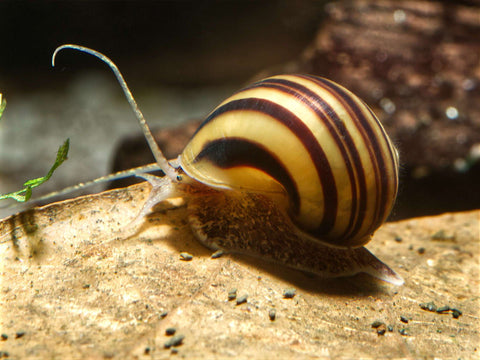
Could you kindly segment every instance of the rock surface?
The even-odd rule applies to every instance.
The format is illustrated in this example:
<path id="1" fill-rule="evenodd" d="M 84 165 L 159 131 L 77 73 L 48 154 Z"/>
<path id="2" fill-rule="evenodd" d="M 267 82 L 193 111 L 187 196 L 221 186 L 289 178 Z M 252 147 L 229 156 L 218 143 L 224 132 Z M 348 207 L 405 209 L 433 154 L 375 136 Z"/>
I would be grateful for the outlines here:
<path id="1" fill-rule="evenodd" d="M 479 288 L 480 212 L 451 213 L 439 216 L 385 224 L 376 234 L 368 249 L 403 275 L 406 285 L 395 287 L 363 275 L 342 279 L 320 279 L 256 260 L 227 255 L 216 259 L 192 237 L 185 219 L 185 208 L 177 200 L 160 204 L 134 235 L 125 230 L 140 208 L 149 187 L 145 184 L 57 203 L 16 215 L 0 222 L 1 272 L 0 313 L 0 332 L 6 336 L 0 343 L 0 351 L 8 352 L 11 358 L 159 358 L 168 358 L 173 351 L 187 357 L 204 358 L 263 358 L 274 352 L 278 357 L 415 358 L 478 358 L 480 297 Z M 455 319 L 451 310 L 441 313 L 424 310 L 419 305 L 428 302 L 461 310 L 461 315 Z M 173 326 L 176 330 L 175 347 L 165 331 Z M 246 302 L 229 301 L 230 293 L 239 298 L 247 294 Z M 186 251 L 194 257 L 189 261 L 182 261 L 179 255 Z M 284 292 L 296 290 L 293 298 L 285 298 Z M 171 346 L 167 349 L 163 346 L 168 340 Z M 271 321 L 272 308 L 276 314 Z"/>

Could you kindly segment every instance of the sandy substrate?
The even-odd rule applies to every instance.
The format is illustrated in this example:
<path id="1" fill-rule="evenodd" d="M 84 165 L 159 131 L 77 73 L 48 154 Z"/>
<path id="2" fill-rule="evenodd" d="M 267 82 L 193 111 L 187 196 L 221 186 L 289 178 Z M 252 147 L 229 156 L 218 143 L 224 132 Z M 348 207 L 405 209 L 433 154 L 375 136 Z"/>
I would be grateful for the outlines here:
<path id="1" fill-rule="evenodd" d="M 168 358 L 172 352 L 191 358 L 265 358 L 274 353 L 280 358 L 294 357 L 311 358 L 350 357 L 377 358 L 477 358 L 479 338 L 479 211 L 455 213 L 385 224 L 367 247 L 405 279 L 405 284 L 399 287 L 378 281 L 366 275 L 342 279 L 319 279 L 296 271 L 255 260 L 227 254 L 217 259 L 193 238 L 185 219 L 185 207 L 178 202 L 164 203 L 147 219 L 135 236 L 128 236 L 125 226 L 136 214 L 148 190 L 147 185 L 136 185 L 129 188 L 76 199 L 32 210 L 4 220 L 0 224 L 1 253 L 0 332 L 5 335 L 0 343 L 0 351 L 8 352 L 12 359 L 43 358 Z M 168 349 L 163 346 L 171 338 L 164 333 L 171 326 L 184 337 L 181 345 Z M 423 310 L 419 304 L 430 302 L 453 309 L 441 313 Z M 246 302 L 238 305 L 227 296 L 234 288 L 237 299 L 248 294 Z M 296 289 L 294 298 L 285 299 L 284 290 Z M 182 251 L 194 256 L 189 262 L 179 259 Z M 375 321 L 381 322 L 378 328 L 371 328 Z M 270 320 L 272 309 L 276 319 Z"/>

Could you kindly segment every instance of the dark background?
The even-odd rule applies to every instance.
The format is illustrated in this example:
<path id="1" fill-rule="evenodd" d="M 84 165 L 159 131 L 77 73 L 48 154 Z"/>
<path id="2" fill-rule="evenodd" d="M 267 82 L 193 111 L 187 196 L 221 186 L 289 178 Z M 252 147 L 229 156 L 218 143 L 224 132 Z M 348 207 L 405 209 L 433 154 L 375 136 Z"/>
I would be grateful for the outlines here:
<path id="1" fill-rule="evenodd" d="M 11 86 L 34 89 L 43 88 L 51 81 L 51 77 L 45 78 L 51 72 L 50 59 L 54 48 L 65 43 L 74 43 L 90 47 L 102 52 L 112 58 L 132 82 L 142 82 L 150 85 L 158 83 L 192 86 L 238 80 L 243 81 L 265 67 L 283 63 L 296 57 L 312 39 L 322 15 L 323 2 L 297 1 L 173 1 L 163 2 L 141 1 L 1 1 L 0 6 L 0 62 L 2 87 Z M 98 61 L 86 56 L 64 52 L 57 63 L 69 66 L 68 76 L 93 66 L 98 66 Z"/>

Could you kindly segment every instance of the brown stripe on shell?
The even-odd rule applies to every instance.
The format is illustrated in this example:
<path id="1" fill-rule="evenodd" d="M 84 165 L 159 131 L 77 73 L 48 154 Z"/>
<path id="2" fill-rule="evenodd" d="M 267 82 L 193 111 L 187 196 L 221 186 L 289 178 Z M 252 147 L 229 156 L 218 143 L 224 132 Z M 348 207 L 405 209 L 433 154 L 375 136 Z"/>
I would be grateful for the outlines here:
<path id="1" fill-rule="evenodd" d="M 308 152 L 319 176 L 322 187 L 322 191 L 324 198 L 324 208 L 332 211 L 325 212 L 323 218 L 319 221 L 318 232 L 324 234 L 330 232 L 334 225 L 338 206 L 338 195 L 332 171 L 327 156 L 315 137 L 308 127 L 295 114 L 276 103 L 269 100 L 258 98 L 242 98 L 244 99 L 233 100 L 219 107 L 212 112 L 200 127 L 204 126 L 210 121 L 224 113 L 236 111 L 252 111 L 259 112 L 268 116 L 282 124 L 292 131 L 295 135 L 302 143 L 304 147 Z"/>
<path id="2" fill-rule="evenodd" d="M 325 79 L 312 76 L 304 76 L 322 84 L 324 88 L 330 88 L 333 95 L 343 104 L 347 105 L 345 107 L 352 118 L 357 118 L 361 126 L 359 129 L 365 143 L 371 143 L 373 151 L 368 147 L 370 158 L 375 170 L 375 177 L 377 193 L 375 215 L 369 227 L 369 232 L 373 232 L 384 220 L 390 210 L 387 206 L 389 205 L 388 197 L 390 181 L 385 175 L 386 166 L 382 148 L 376 135 L 369 121 L 358 106 L 353 100 L 349 94 L 336 84 Z M 357 227 L 359 230 L 365 220 L 357 222 Z M 389 141 L 384 134 L 383 141 L 388 144 Z M 372 118 L 377 121 L 377 125 L 381 127 L 376 117 Z"/>
<path id="3" fill-rule="evenodd" d="M 369 121 L 367 120 L 362 111 L 351 98 L 349 94 L 345 93 L 342 88 L 325 79 L 311 76 L 307 76 L 314 81 L 320 82 L 324 88 L 329 89 L 331 94 L 342 104 L 351 118 L 357 120 L 360 126 L 356 125 L 359 132 L 363 139 L 364 143 L 372 145 L 373 151 L 368 145 L 366 148 L 369 154 L 370 162 L 373 165 L 376 188 L 374 216 L 371 220 L 366 218 L 366 212 L 360 213 L 362 216 L 358 219 L 353 232 L 357 233 L 368 219 L 370 221 L 369 232 L 373 232 L 374 223 L 380 225 L 379 219 L 383 217 L 385 210 L 380 211 L 381 203 L 386 201 L 386 189 L 381 179 L 384 178 L 381 174 L 382 169 L 385 170 L 385 166 L 381 153 L 381 149 L 376 136 Z"/>
<path id="4" fill-rule="evenodd" d="M 357 234 L 353 232 L 354 220 L 358 218 L 360 212 L 364 212 L 366 208 L 366 186 L 364 170 L 361 164 L 360 157 L 351 136 L 340 119 L 335 110 L 316 93 L 305 86 L 290 80 L 274 78 L 269 78 L 253 85 L 248 88 L 263 87 L 274 88 L 294 96 L 311 108 L 327 128 L 329 133 L 339 149 L 346 166 L 351 187 L 352 199 L 352 204 L 348 224 L 341 235 L 338 236 L 338 240 L 342 241 Z M 318 230 L 308 232 L 320 238 L 328 234 L 322 233 Z M 325 208 L 324 212 L 330 212 L 332 209 Z M 354 166 L 357 177 L 352 170 Z M 358 195 L 357 192 L 357 180 L 358 182 Z M 353 164 L 349 155 L 353 158 Z"/>
<path id="5" fill-rule="evenodd" d="M 369 230 L 372 232 L 376 230 L 387 218 L 394 204 L 394 200 L 397 194 L 398 188 L 398 164 L 393 145 L 389 139 L 382 125 L 379 126 L 385 139 L 389 154 L 389 158 L 385 160 L 392 163 L 391 164 L 394 171 L 393 179 L 387 175 L 381 177 L 382 181 L 382 188 L 385 188 L 384 197 L 381 203 L 382 209 L 377 220 L 373 222 Z M 387 172 L 387 168 L 385 164 L 385 167 L 381 169 L 383 176 Z M 373 117 L 379 122 L 371 109 L 367 108 Z M 390 205 L 386 200 L 391 197 L 393 199 Z"/>
<path id="6" fill-rule="evenodd" d="M 394 197 L 396 197 L 398 186 L 399 165 L 398 163 L 397 156 L 395 153 L 395 148 L 382 125 L 379 126 L 379 127 L 386 140 L 389 153 L 389 159 L 393 164 L 394 176 L 392 180 L 393 180 L 393 191 Z M 371 116 L 375 118 L 378 123 L 380 123 L 378 119 L 371 109 L 367 106 L 366 109 L 370 112 Z"/>
<path id="7" fill-rule="evenodd" d="M 262 145 L 247 139 L 230 137 L 228 138 L 216 139 L 207 143 L 193 161 L 196 162 L 206 160 L 221 168 L 226 169 L 237 167 L 251 167 L 262 171 L 278 181 L 285 189 L 291 201 L 294 213 L 298 214 L 300 206 L 300 199 L 297 187 L 290 174 L 279 158 Z"/>

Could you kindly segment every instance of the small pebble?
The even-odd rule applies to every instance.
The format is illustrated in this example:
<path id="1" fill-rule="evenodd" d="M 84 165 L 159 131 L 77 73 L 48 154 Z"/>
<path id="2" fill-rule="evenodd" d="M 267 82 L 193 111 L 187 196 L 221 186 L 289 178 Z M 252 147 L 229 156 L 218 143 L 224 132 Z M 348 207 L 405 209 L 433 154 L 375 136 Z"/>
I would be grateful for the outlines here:
<path id="1" fill-rule="evenodd" d="M 242 295 L 243 296 L 237 298 L 236 303 L 238 305 L 242 304 L 247 302 L 248 294 L 246 294 Z"/>
<path id="2" fill-rule="evenodd" d="M 290 289 L 285 289 L 283 293 L 283 297 L 287 299 L 289 299 L 293 298 L 296 294 L 296 289 L 292 288 L 288 288 Z"/>
<path id="3" fill-rule="evenodd" d="M 444 231 L 446 230 L 439 230 L 431 236 L 432 241 L 433 240 L 440 241 L 451 241 L 455 240 L 455 236 L 453 235 L 449 235 Z"/>
<path id="4" fill-rule="evenodd" d="M 402 237 L 398 236 L 397 237 L 396 235 L 394 240 L 397 242 L 402 242 L 403 241 Z"/>
<path id="5" fill-rule="evenodd" d="M 399 333 L 404 336 L 407 336 L 408 334 L 405 328 L 401 328 L 403 329 L 399 329 Z"/>
<path id="6" fill-rule="evenodd" d="M 151 348 L 147 347 L 144 349 L 144 354 L 147 355 L 149 354 L 151 350 L 149 349 Z"/>
<path id="7" fill-rule="evenodd" d="M 373 328 L 375 328 L 378 335 L 384 335 L 386 331 L 386 326 L 383 321 L 377 320 L 371 324 L 372 329 Z"/>
<path id="8" fill-rule="evenodd" d="M 394 328 L 393 325 L 388 325 L 387 329 L 389 332 L 393 332 Z"/>
<path id="9" fill-rule="evenodd" d="M 171 350 L 171 354 L 176 355 L 174 354 L 178 354 L 179 350 L 176 348 L 172 348 Z"/>
<path id="10" fill-rule="evenodd" d="M 8 358 L 9 357 L 9 353 L 6 351 L 0 351 L 0 357 Z"/>
<path id="11" fill-rule="evenodd" d="M 443 313 L 451 310 L 449 306 L 447 305 L 437 308 L 436 312 L 439 313 Z"/>
<path id="12" fill-rule="evenodd" d="M 17 339 L 23 337 L 25 335 L 25 331 L 19 331 L 17 332 L 16 333 L 15 338 Z"/>
<path id="13" fill-rule="evenodd" d="M 2 341 L 4 341 L 8 339 L 8 335 L 4 333 L 0 335 L 2 336 L 1 337 Z"/>
<path id="14" fill-rule="evenodd" d="M 191 261 L 193 259 L 193 255 L 192 255 L 187 252 L 183 252 L 181 253 L 180 254 L 180 260 L 185 261 Z"/>
<path id="15" fill-rule="evenodd" d="M 233 289 L 231 289 L 228 293 L 228 300 L 230 301 L 234 301 L 232 300 L 236 299 L 237 293 L 237 289 L 235 288 Z"/>
<path id="16" fill-rule="evenodd" d="M 422 247 L 420 248 L 416 251 L 420 254 L 424 254 L 425 252 L 425 248 Z"/>
<path id="17" fill-rule="evenodd" d="M 161 318 L 165 318 L 168 314 L 168 311 L 163 311 L 160 315 Z"/>
<path id="18" fill-rule="evenodd" d="M 176 328 L 172 327 L 170 327 L 165 330 L 166 335 L 170 336 L 175 334 L 176 330 Z"/>
<path id="19" fill-rule="evenodd" d="M 224 251 L 222 250 L 218 250 L 212 254 L 211 257 L 212 259 L 216 259 L 219 258 L 224 255 Z"/>
<path id="20" fill-rule="evenodd" d="M 272 321 L 274 321 L 276 317 L 276 310 L 274 309 L 270 309 L 269 312 L 269 319 Z"/>
<path id="21" fill-rule="evenodd" d="M 372 328 L 377 328 L 384 324 L 382 321 L 378 320 L 375 321 L 371 324 Z"/>
<path id="22" fill-rule="evenodd" d="M 164 348 L 169 348 L 181 345 L 185 337 L 184 335 L 175 335 L 166 342 L 164 344 Z"/>
<path id="23" fill-rule="evenodd" d="M 427 302 L 429 303 L 422 303 L 418 305 L 424 310 L 431 311 L 431 312 L 435 312 L 437 309 L 436 305 L 432 302 Z"/>
<path id="24" fill-rule="evenodd" d="M 401 317 L 400 315 L 400 321 L 404 323 L 408 323 L 409 319 L 408 321 L 408 317 L 407 319 L 406 317 L 402 315 Z"/>
<path id="25" fill-rule="evenodd" d="M 462 312 L 459 310 L 451 307 L 447 305 L 443 306 L 437 308 L 435 304 L 432 302 L 428 302 L 430 303 L 421 303 L 420 306 L 423 310 L 427 310 L 432 312 L 436 312 L 440 314 L 443 314 L 447 312 L 451 311 L 454 318 L 457 318 L 462 315 Z"/>
<path id="26" fill-rule="evenodd" d="M 450 309 L 452 310 L 452 314 L 453 318 L 457 319 L 458 318 L 462 315 L 462 312 L 459 310 L 454 308 Z"/>

